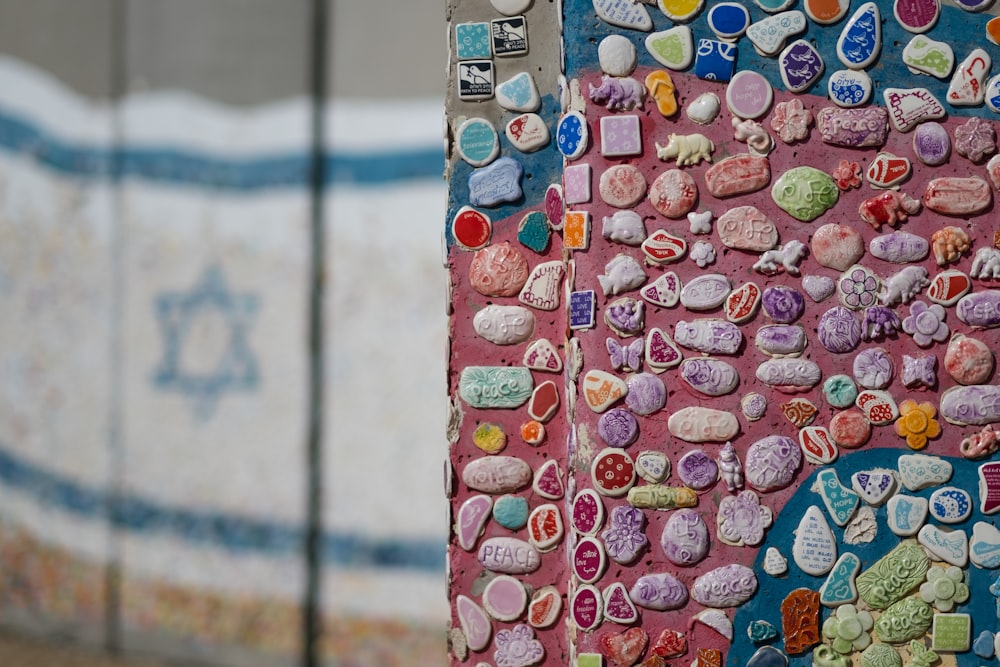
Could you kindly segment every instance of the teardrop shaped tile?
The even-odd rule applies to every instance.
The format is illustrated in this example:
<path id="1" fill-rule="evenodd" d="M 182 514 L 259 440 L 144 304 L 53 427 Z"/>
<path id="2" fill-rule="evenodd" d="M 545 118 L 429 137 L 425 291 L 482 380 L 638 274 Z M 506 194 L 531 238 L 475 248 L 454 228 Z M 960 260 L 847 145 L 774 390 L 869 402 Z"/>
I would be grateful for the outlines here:
<path id="1" fill-rule="evenodd" d="M 865 69 L 877 59 L 881 48 L 881 19 L 878 7 L 874 2 L 866 2 L 857 10 L 844 27 L 837 43 L 837 54 L 842 63 L 847 67 L 853 69 Z"/>
<path id="2" fill-rule="evenodd" d="M 690 66 L 694 56 L 694 49 L 691 29 L 687 26 L 681 25 L 662 31 L 652 33 L 646 37 L 645 42 L 646 49 L 654 59 L 665 67 L 676 71 L 685 70 Z"/>
<path id="3" fill-rule="evenodd" d="M 797 566 L 805 573 L 815 576 L 820 576 L 829 572 L 832 568 L 837 557 L 837 545 L 833 532 L 819 507 L 813 505 L 806 510 L 795 532 L 793 547 L 793 558 Z"/>
<path id="4" fill-rule="evenodd" d="M 603 591 L 604 605 L 604 615 L 606 619 L 620 624 L 627 625 L 636 621 L 638 617 L 638 612 L 623 583 L 616 581 Z"/>

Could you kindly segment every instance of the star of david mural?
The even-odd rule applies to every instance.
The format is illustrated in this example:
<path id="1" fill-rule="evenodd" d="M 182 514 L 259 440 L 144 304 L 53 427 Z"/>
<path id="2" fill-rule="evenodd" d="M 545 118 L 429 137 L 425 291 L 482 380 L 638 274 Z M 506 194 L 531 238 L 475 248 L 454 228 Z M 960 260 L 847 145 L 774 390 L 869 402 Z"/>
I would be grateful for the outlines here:
<path id="1" fill-rule="evenodd" d="M 251 293 L 237 293 L 231 290 L 220 266 L 209 266 L 195 285 L 187 292 L 164 292 L 156 297 L 155 308 L 164 346 L 164 355 L 153 376 L 154 385 L 164 391 L 178 392 L 190 398 L 196 418 L 204 422 L 212 416 L 223 394 L 227 392 L 252 391 L 259 385 L 258 364 L 248 345 L 247 334 L 258 310 L 259 297 Z M 215 342 L 215 346 L 205 345 L 206 338 Z"/>

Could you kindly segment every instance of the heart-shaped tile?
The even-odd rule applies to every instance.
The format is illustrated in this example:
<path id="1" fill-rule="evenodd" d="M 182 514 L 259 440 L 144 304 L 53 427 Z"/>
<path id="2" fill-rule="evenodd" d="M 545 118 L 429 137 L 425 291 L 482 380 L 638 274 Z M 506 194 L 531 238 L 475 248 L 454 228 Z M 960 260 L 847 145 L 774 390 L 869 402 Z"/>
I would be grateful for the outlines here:
<path id="1" fill-rule="evenodd" d="M 654 59 L 664 66 L 677 71 L 686 69 L 691 63 L 694 54 L 692 33 L 690 28 L 685 25 L 679 25 L 664 31 L 654 32 L 647 36 L 645 40 L 645 46 Z"/>
<path id="2" fill-rule="evenodd" d="M 814 302 L 820 302 L 832 296 L 836 288 L 835 280 L 827 276 L 807 275 L 802 278 L 802 285 L 803 289 Z"/>
<path id="3" fill-rule="evenodd" d="M 704 92 L 698 96 L 695 100 L 687 105 L 685 113 L 691 121 L 701 125 L 710 125 L 718 116 L 721 109 L 721 102 L 718 96 L 713 92 Z"/>
<path id="4" fill-rule="evenodd" d="M 650 330 L 646 340 L 646 361 L 649 367 L 657 373 L 679 365 L 683 359 L 681 352 L 669 335 L 660 329 L 655 327 Z"/>
<path id="5" fill-rule="evenodd" d="M 631 667 L 640 659 L 648 644 L 649 638 L 647 633 L 641 628 L 631 628 L 623 633 L 603 636 L 599 639 L 600 650 L 614 667 Z"/>
<path id="6" fill-rule="evenodd" d="M 558 373 L 562 371 L 563 365 L 562 360 L 555 346 L 548 339 L 542 338 L 532 342 L 526 349 L 523 358 L 523 365 L 533 370 L 547 372 Z"/>
<path id="7" fill-rule="evenodd" d="M 684 634 L 676 630 L 669 628 L 665 628 L 660 634 L 651 648 L 651 652 L 663 658 L 667 658 L 683 656 L 687 651 L 687 641 Z"/>
<path id="8" fill-rule="evenodd" d="M 860 471 L 853 474 L 851 478 L 852 487 L 863 501 L 872 506 L 880 506 L 893 492 L 896 485 L 895 475 L 890 470 L 877 469 L 873 470 Z"/>
<path id="9" fill-rule="evenodd" d="M 640 453 L 635 459 L 636 471 L 640 477 L 650 483 L 660 483 L 670 474 L 671 468 L 670 462 L 665 453 L 652 450 L 648 450 Z"/>

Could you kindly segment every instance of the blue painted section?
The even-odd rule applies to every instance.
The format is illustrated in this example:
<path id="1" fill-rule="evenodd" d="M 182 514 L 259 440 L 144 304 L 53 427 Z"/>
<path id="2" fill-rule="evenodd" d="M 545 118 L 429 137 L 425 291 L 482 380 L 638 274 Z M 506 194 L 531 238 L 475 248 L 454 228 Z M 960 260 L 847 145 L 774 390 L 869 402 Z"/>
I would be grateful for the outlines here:
<path id="1" fill-rule="evenodd" d="M 856 472 L 878 468 L 896 470 L 899 456 L 912 452 L 904 448 L 880 448 L 841 455 L 834 463 L 815 470 L 807 477 L 797 482 L 797 490 L 776 516 L 774 523 L 768 530 L 753 565 L 755 571 L 759 573 L 759 590 L 752 600 L 737 610 L 734 619 L 734 640 L 728 655 L 727 664 L 744 665 L 757 649 L 749 640 L 746 629 L 754 620 L 766 620 L 781 629 L 780 603 L 790 592 L 798 588 L 819 589 L 826 579 L 805 574 L 793 562 L 791 550 L 791 537 L 807 506 L 816 505 L 822 508 L 822 499 L 811 489 L 819 471 L 834 469 L 843 485 L 849 485 L 851 476 Z M 971 594 L 968 603 L 957 606 L 954 611 L 971 614 L 976 623 L 989 628 L 998 621 L 996 599 L 988 590 L 998 575 L 996 571 L 970 566 L 965 569 Z M 874 508 L 879 530 L 874 540 L 867 544 L 849 545 L 844 542 L 844 529 L 834 525 L 826 511 L 822 509 L 838 542 L 838 554 L 853 553 L 861 559 L 861 573 L 902 541 L 888 529 L 886 505 Z M 947 485 L 972 490 L 978 487 L 978 463 L 958 457 L 942 457 L 954 466 L 954 475 Z M 778 548 L 789 561 L 788 575 L 776 578 L 763 573 L 763 561 L 766 550 L 772 546 Z M 984 516 L 978 509 L 978 503 L 968 520 L 950 526 L 971 536 L 973 524 L 979 521 L 995 523 L 995 517 Z M 970 652 L 954 654 L 959 667 L 976 667 L 982 661 Z M 790 667 L 811 667 L 812 651 L 790 658 Z M 911 492 L 903 488 L 901 492 L 908 495 L 929 497 L 936 487 Z M 822 608 L 820 624 L 831 615 L 833 610 Z M 781 640 L 775 646 L 784 648 Z"/>
<path id="2" fill-rule="evenodd" d="M 0 150 L 33 158 L 38 164 L 65 175 L 90 178 L 112 178 L 116 160 L 120 160 L 121 177 L 151 182 L 240 191 L 308 186 L 310 179 L 310 155 L 305 151 L 235 160 L 158 146 L 115 148 L 71 143 L 47 134 L 31 123 L 0 108 Z M 444 167 L 443 146 L 388 151 L 384 150 L 363 153 L 333 152 L 325 155 L 326 185 L 380 186 L 410 181 L 441 180 Z"/>
<path id="3" fill-rule="evenodd" d="M 229 289 L 222 269 L 216 265 L 206 269 L 200 281 L 190 291 L 163 293 L 156 298 L 155 309 L 163 340 L 164 356 L 152 379 L 154 386 L 163 391 L 174 391 L 190 397 L 197 418 L 203 422 L 212 415 L 222 395 L 230 391 L 254 391 L 259 385 L 259 374 L 257 362 L 248 345 L 247 334 L 259 307 L 259 295 L 235 293 Z M 226 347 L 211 372 L 199 372 L 183 368 L 184 348 L 189 342 L 191 328 L 200 318 L 215 316 L 221 318 L 226 330 Z"/>
<path id="4" fill-rule="evenodd" d="M 90 487 L 23 460 L 0 445 L 0 484 L 30 497 L 40 505 L 68 513 L 81 519 L 109 521 L 117 529 L 136 534 L 166 535 L 189 545 L 223 549 L 232 553 L 284 557 L 303 553 L 305 532 L 301 526 L 243 516 L 170 506 L 128 492 L 116 502 L 110 493 Z M 414 570 L 439 575 L 445 569 L 445 543 L 437 539 L 381 539 L 344 533 L 327 533 L 323 535 L 324 565 L 332 567 Z"/>
<path id="5" fill-rule="evenodd" d="M 592 0 L 565 0 L 563 14 L 565 33 L 576 36 L 564 45 L 568 78 L 579 77 L 583 73 L 599 72 L 596 44 L 609 34 L 624 35 L 636 45 L 639 66 L 662 69 L 645 48 L 644 42 L 648 33 L 614 27 L 596 18 Z M 878 0 L 882 23 L 882 47 L 879 58 L 867 71 L 875 82 L 882 82 L 890 87 L 898 86 L 903 82 L 926 88 L 944 105 L 949 115 L 962 117 L 977 116 L 985 119 L 1000 120 L 1000 116 L 985 107 L 952 107 L 946 101 L 946 93 L 949 83 L 930 76 L 918 76 L 909 72 L 901 58 L 902 49 L 914 35 L 905 31 L 894 18 L 891 0 Z M 943 6 L 938 22 L 926 35 L 938 41 L 954 42 L 954 35 L 967 35 L 971 31 L 981 35 L 979 39 L 969 39 L 964 42 L 986 49 L 995 63 L 1000 62 L 1000 47 L 987 41 L 985 37 L 985 24 L 993 16 L 984 14 L 971 14 L 955 7 Z M 828 76 L 844 67 L 836 56 L 836 45 L 841 32 L 857 7 L 853 7 L 838 23 L 828 26 L 819 25 L 808 19 L 806 32 L 791 38 L 788 43 L 799 38 L 807 40 L 820 51 L 825 64 L 824 74 L 806 93 L 827 99 Z M 754 70 L 764 74 L 776 91 L 786 91 L 780 76 L 776 57 L 768 58 L 757 53 L 746 36 L 738 40 L 737 70 Z M 696 45 L 699 38 L 715 38 L 707 23 L 708 11 L 703 11 L 690 24 Z M 675 25 L 654 6 L 649 6 L 649 13 L 654 24 L 653 31 L 665 30 Z M 753 23 L 769 16 L 754 3 L 744 2 Z M 883 106 L 882 91 L 885 85 L 876 83 L 871 103 Z M 956 67 L 968 54 L 968 50 L 955 49 Z M 802 10 L 802 3 L 796 3 L 790 8 Z M 694 64 L 686 72 L 693 73 Z"/>
<path id="6" fill-rule="evenodd" d="M 523 196 L 516 201 L 492 207 L 481 207 L 477 208 L 489 216 L 494 225 L 509 217 L 515 226 L 524 215 L 533 210 L 539 210 L 543 207 L 545 194 L 550 184 L 561 184 L 563 158 L 557 147 L 554 132 L 560 113 L 559 101 L 553 94 L 542 96 L 541 108 L 537 112 L 549 128 L 552 136 L 549 144 L 532 153 L 522 153 L 511 145 L 504 131 L 507 122 L 521 114 L 509 114 L 498 126 L 502 156 L 507 156 L 519 162 L 525 171 L 521 183 Z M 458 210 L 470 203 L 469 178 L 476 169 L 461 159 L 455 161 L 450 181 L 447 219 L 446 224 L 446 237 L 449 247 L 455 244 L 451 233 L 451 224 Z"/>

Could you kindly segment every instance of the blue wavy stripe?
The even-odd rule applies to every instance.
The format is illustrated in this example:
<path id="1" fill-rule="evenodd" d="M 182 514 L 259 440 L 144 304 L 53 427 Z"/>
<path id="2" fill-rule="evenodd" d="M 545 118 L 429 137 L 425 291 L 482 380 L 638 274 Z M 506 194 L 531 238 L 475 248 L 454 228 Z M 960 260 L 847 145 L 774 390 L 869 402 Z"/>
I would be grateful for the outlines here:
<path id="1" fill-rule="evenodd" d="M 308 186 L 310 179 L 310 155 L 305 151 L 247 159 L 233 160 L 162 147 L 101 147 L 70 143 L 50 136 L 29 122 L 0 110 L 0 150 L 33 158 L 39 164 L 65 175 L 94 178 L 111 178 L 114 172 L 115 160 L 120 160 L 121 177 L 161 183 L 240 191 Z M 380 186 L 410 181 L 441 180 L 445 161 L 442 147 L 427 147 L 394 151 L 376 150 L 372 152 L 330 152 L 325 157 L 325 185 Z"/>
<path id="2" fill-rule="evenodd" d="M 81 518 L 109 521 L 115 528 L 133 533 L 167 535 L 188 544 L 220 548 L 236 553 L 287 556 L 304 552 L 304 531 L 301 526 L 240 516 L 173 507 L 128 493 L 116 500 L 105 491 L 91 488 L 28 462 L 0 447 L 0 483 L 30 496 L 42 506 L 61 510 Z M 445 567 L 445 547 L 442 541 L 429 539 L 379 539 L 356 534 L 326 533 L 322 539 L 325 565 L 351 568 L 398 569 L 442 573 Z"/>

